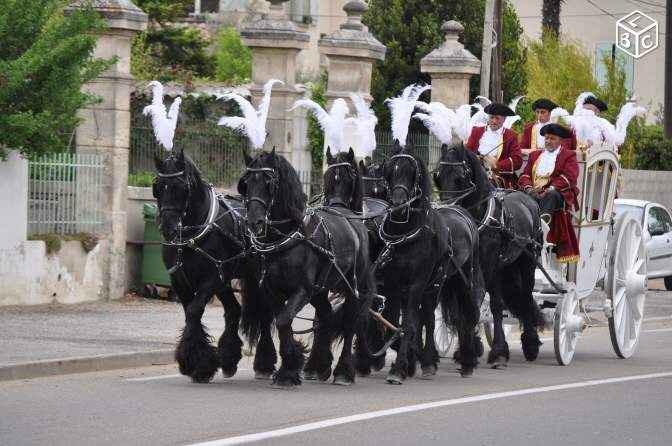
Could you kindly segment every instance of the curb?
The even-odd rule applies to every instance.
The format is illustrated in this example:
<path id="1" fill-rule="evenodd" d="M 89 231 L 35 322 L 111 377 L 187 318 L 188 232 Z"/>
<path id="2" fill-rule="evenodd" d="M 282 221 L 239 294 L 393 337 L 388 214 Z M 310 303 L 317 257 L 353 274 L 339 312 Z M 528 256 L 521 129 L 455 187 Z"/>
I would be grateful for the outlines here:
<path id="1" fill-rule="evenodd" d="M 80 373 L 84 373 L 118 369 L 141 367 L 174 363 L 174 349 L 169 350 L 159 350 L 140 352 L 83 357 L 39 361 L 28 363 L 23 363 L 0 365 L 0 381 L 6 381 L 44 377 Z"/>

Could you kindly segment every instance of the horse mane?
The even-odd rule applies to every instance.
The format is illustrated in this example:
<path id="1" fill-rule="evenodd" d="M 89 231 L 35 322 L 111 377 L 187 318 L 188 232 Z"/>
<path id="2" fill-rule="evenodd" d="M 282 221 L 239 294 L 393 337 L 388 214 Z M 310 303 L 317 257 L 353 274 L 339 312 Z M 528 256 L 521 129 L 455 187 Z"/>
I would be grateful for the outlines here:
<path id="1" fill-rule="evenodd" d="M 432 191 L 431 179 L 426 165 L 423 160 L 415 155 L 412 155 L 416 160 L 420 170 L 420 176 L 419 180 L 420 186 L 422 193 L 421 208 L 428 208 L 431 202 L 433 189 Z"/>
<path id="2" fill-rule="evenodd" d="M 307 197 L 303 190 L 298 174 L 291 164 L 282 155 L 278 155 L 274 152 L 261 152 L 254 160 L 249 167 L 265 167 L 274 169 L 278 177 L 278 183 L 276 193 L 276 198 L 271 212 L 272 218 L 277 219 L 288 218 L 301 225 L 303 219 L 306 207 Z"/>
<path id="3" fill-rule="evenodd" d="M 464 200 L 463 205 L 466 209 L 472 207 L 481 201 L 486 196 L 490 193 L 493 187 L 481 162 L 475 153 L 465 148 L 464 144 L 460 143 L 459 145 L 454 146 L 452 150 L 458 150 L 462 152 L 463 159 L 467 162 L 471 170 L 473 177 L 473 181 L 476 188 L 475 193 L 470 193 Z"/>
<path id="4" fill-rule="evenodd" d="M 335 162 L 338 163 L 349 163 L 355 175 L 353 193 L 349 205 L 349 209 L 358 212 L 363 212 L 363 193 L 362 174 L 355 160 L 348 160 L 348 153 L 340 152 L 336 155 Z M 328 180 L 325 178 L 324 190 L 326 191 L 330 185 Z"/>

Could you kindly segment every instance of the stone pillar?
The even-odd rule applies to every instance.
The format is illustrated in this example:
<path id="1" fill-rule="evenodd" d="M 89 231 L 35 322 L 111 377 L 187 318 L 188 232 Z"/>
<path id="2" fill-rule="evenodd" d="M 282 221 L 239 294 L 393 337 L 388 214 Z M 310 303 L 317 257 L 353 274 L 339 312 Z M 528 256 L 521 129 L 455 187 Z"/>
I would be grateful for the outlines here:
<path id="1" fill-rule="evenodd" d="M 336 98 L 345 98 L 349 103 L 353 112 L 352 105 L 348 97 L 350 93 L 360 93 L 369 103 L 372 99 L 370 92 L 373 64 L 376 60 L 385 60 L 386 47 L 373 36 L 362 22 L 362 16 L 369 8 L 363 0 L 352 0 L 345 4 L 343 8 L 347 16 L 346 22 L 336 31 L 329 35 L 322 37 L 318 43 L 319 52 L 328 58 L 328 81 L 326 95 L 328 108 Z M 355 136 L 356 132 L 354 126 L 350 127 L 346 125 L 345 133 L 346 144 L 353 148 L 357 143 Z"/>
<path id="2" fill-rule="evenodd" d="M 250 90 L 257 104 L 263 94 L 263 86 L 269 79 L 278 79 L 284 82 L 284 86 L 274 86 L 267 125 L 269 135 L 264 149 L 274 148 L 294 163 L 296 167 L 301 168 L 301 144 L 299 132 L 301 119 L 305 119 L 301 111 L 291 112 L 287 111 L 301 95 L 296 88 L 296 60 L 299 52 L 308 47 L 309 35 L 298 30 L 290 20 L 284 4 L 288 0 L 270 0 L 269 14 L 243 28 L 241 34 L 244 44 L 252 50 L 252 75 L 253 85 Z"/>
<path id="3" fill-rule="evenodd" d="M 148 16 L 129 0 L 96 0 L 94 7 L 107 21 L 107 29 L 99 36 L 94 56 L 98 58 L 117 58 L 117 62 L 99 77 L 85 87 L 86 90 L 102 98 L 102 103 L 92 105 L 80 111 L 80 115 L 83 120 L 76 133 L 76 144 L 78 153 L 95 153 L 104 155 L 105 169 L 105 179 L 103 197 L 103 217 L 105 223 L 100 235 L 108 239 L 109 255 L 104 269 L 103 298 L 116 299 L 123 297 L 125 288 L 126 216 L 129 144 L 130 134 L 130 95 L 133 79 L 130 73 L 131 42 L 135 35 L 146 28 Z"/>
<path id="4" fill-rule="evenodd" d="M 480 62 L 475 56 L 465 49 L 463 44 L 458 41 L 459 35 L 463 32 L 464 28 L 459 22 L 451 20 L 444 23 L 441 29 L 446 35 L 445 42 L 421 60 L 421 72 L 430 74 L 432 81 L 432 87 L 431 94 L 432 100 L 444 103 L 448 108 L 454 108 L 469 102 L 469 81 L 472 76 L 480 72 Z"/>

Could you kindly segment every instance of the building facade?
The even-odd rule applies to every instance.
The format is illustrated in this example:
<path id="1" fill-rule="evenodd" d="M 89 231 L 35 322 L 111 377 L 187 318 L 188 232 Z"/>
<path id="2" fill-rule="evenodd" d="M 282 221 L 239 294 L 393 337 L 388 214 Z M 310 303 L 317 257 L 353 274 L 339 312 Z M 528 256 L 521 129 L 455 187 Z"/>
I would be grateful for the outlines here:
<path id="1" fill-rule="evenodd" d="M 568 38 L 578 41 L 592 57 L 595 76 L 598 82 L 604 82 L 605 72 L 603 61 L 605 55 L 617 58 L 625 71 L 627 87 L 640 104 L 648 108 L 651 113 L 648 119 L 654 119 L 653 114 L 660 109 L 664 101 L 665 59 L 665 0 L 650 0 L 644 1 L 626 0 L 567 0 L 562 3 L 561 16 L 561 33 Z M 642 12 L 658 22 L 658 47 L 654 50 L 638 59 L 625 54 L 616 47 L 616 21 L 636 10 Z M 541 35 L 541 14 L 542 2 L 537 0 L 509 0 L 517 12 L 526 36 L 533 39 L 539 39 Z"/>

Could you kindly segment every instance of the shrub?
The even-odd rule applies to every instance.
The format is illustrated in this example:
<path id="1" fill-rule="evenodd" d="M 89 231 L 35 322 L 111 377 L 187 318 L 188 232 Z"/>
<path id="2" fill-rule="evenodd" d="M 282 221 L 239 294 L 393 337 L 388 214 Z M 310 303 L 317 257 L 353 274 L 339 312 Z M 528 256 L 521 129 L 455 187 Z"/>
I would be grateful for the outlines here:
<path id="1" fill-rule="evenodd" d="M 216 55 L 215 53 L 216 65 L 215 76 L 218 81 L 227 82 L 233 85 L 248 82 L 252 74 L 252 57 L 250 49 L 243 44 L 239 35 L 235 28 L 231 27 L 227 27 L 220 30 L 217 40 Z"/>
<path id="2" fill-rule="evenodd" d="M 141 187 L 151 187 L 153 183 L 154 179 L 154 173 L 145 171 L 134 173 L 129 174 L 128 181 L 128 186 Z"/>

